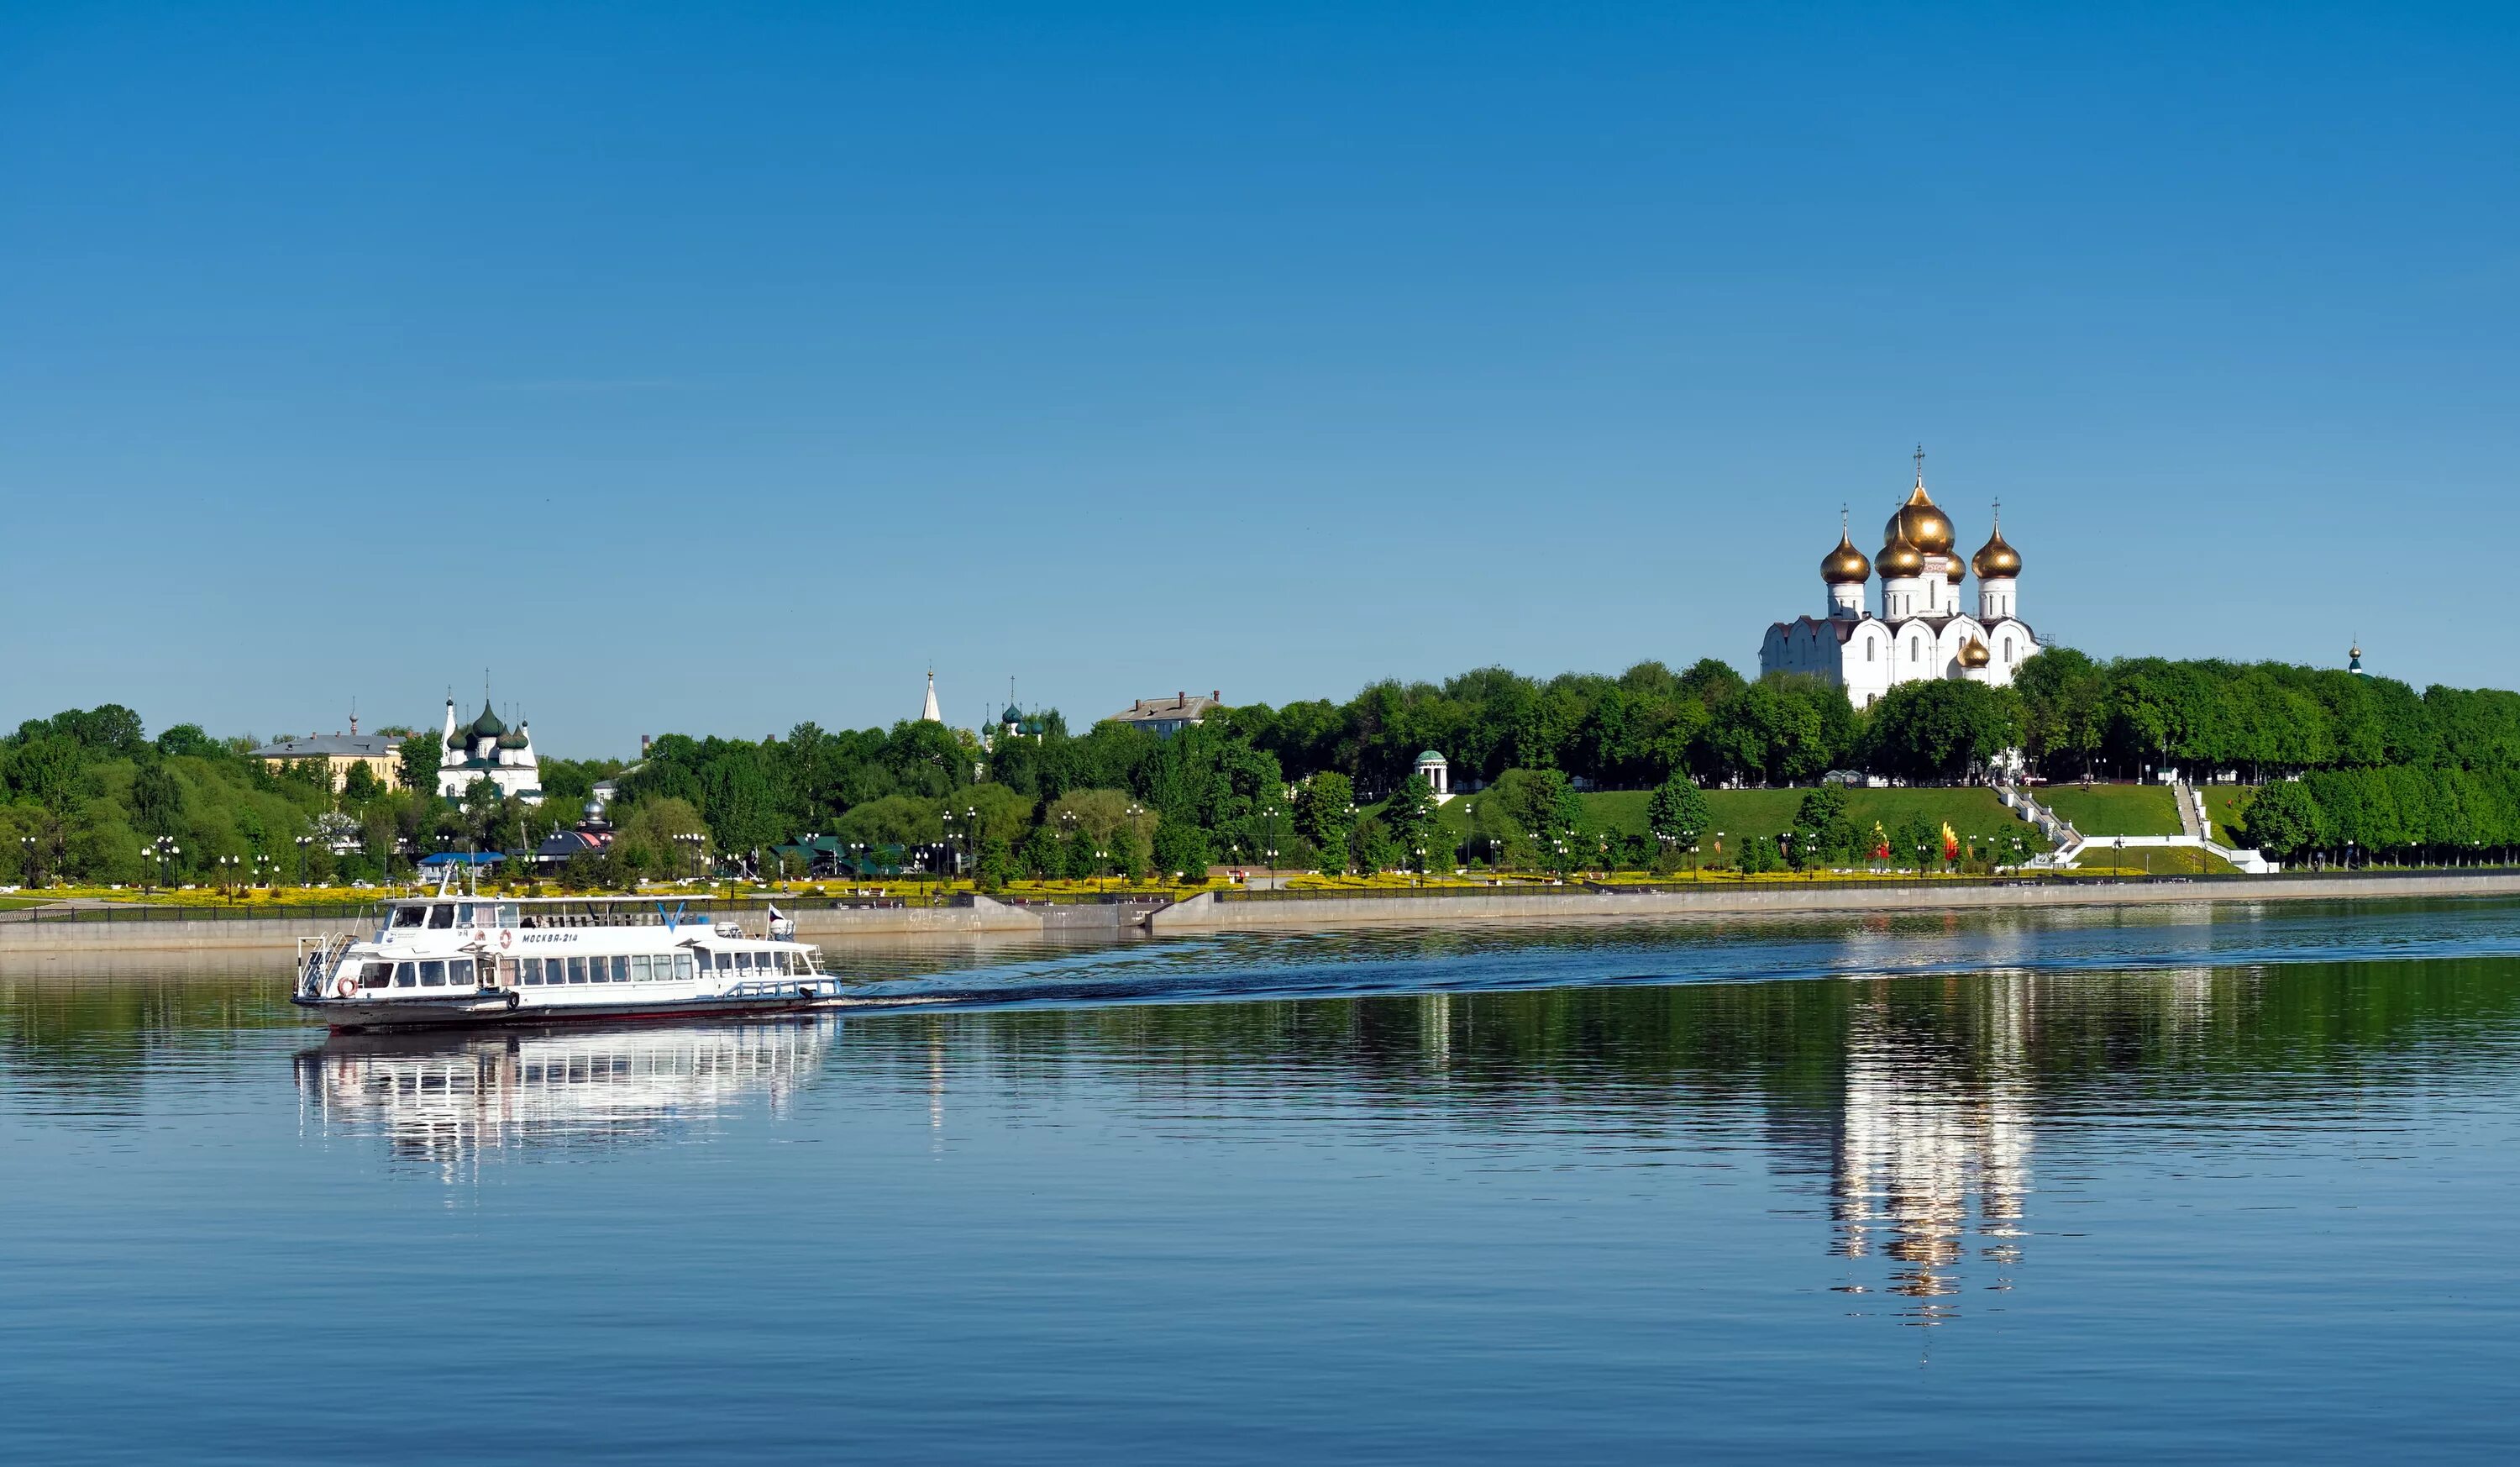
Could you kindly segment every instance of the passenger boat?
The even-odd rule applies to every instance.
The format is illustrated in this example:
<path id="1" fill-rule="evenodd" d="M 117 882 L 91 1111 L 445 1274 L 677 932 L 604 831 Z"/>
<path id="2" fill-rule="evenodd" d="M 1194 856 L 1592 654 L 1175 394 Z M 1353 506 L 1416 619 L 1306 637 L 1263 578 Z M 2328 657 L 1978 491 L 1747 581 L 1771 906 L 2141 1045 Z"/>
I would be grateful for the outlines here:
<path id="1" fill-rule="evenodd" d="M 793 939 L 793 924 L 770 909 L 761 935 L 747 934 L 737 920 L 686 913 L 652 898 L 492 898 L 441 889 L 438 893 L 384 902 L 372 934 L 301 940 L 292 1003 L 321 1016 L 338 1031 L 770 1013 L 837 1005 L 841 983 L 822 969 L 817 948 Z"/>

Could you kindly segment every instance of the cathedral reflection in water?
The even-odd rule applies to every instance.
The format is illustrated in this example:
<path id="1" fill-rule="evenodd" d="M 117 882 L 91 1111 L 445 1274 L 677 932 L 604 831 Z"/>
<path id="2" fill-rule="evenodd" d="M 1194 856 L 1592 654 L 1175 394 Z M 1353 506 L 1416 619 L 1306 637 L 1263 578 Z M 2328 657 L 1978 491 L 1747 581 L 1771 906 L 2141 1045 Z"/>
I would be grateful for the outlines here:
<path id="1" fill-rule="evenodd" d="M 1834 1255 L 1853 1261 L 1876 1260 L 1887 1265 L 1876 1282 L 1858 1281 L 1839 1286 L 1850 1293 L 1883 1291 L 1914 1302 L 1910 1316 L 1928 1323 L 1954 1311 L 1944 1301 L 1967 1286 L 2008 1291 L 2026 1234 L 2025 1215 L 2032 1187 L 2033 1099 L 2024 1048 L 2035 1020 L 2035 984 L 2019 977 L 1990 985 L 1983 1040 L 1973 1055 L 1921 1053 L 1896 1031 L 1878 1001 L 1860 1007 L 1850 1031 L 1833 1183 Z M 1984 1264 L 1984 1276 L 1970 1281 L 1971 1261 Z"/>
<path id="2" fill-rule="evenodd" d="M 452 1165 L 501 1150 L 616 1144 L 657 1139 L 708 1122 L 725 1112 L 757 1100 L 778 1114 L 818 1071 L 838 1030 L 837 1021 L 826 1019 L 601 1030 L 482 1031 L 462 1035 L 338 1036 L 294 1057 L 299 1101 L 308 1130 L 328 1134 L 382 1134 L 403 1157 Z"/>

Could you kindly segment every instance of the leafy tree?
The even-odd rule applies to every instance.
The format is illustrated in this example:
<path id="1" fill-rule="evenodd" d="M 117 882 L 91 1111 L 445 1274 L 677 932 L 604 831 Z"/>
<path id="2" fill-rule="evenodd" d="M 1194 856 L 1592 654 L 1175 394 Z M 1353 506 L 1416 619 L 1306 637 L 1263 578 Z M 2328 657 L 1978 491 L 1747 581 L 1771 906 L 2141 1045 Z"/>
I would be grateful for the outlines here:
<path id="1" fill-rule="evenodd" d="M 153 836 L 176 835 L 183 830 L 183 799 L 180 785 L 164 760 L 152 758 L 139 767 L 131 784 L 130 806 L 132 822 L 140 832 Z"/>
<path id="2" fill-rule="evenodd" d="M 1406 857 L 1405 863 L 1422 872 L 1437 863 L 1449 864 L 1450 847 L 1438 836 L 1436 828 L 1437 806 L 1433 787 L 1425 776 L 1413 773 L 1386 803 L 1380 817 L 1392 840 Z"/>
<path id="3" fill-rule="evenodd" d="M 2318 802 L 2292 779 L 2278 779 L 2250 800 L 2243 824 L 2243 840 L 2265 851 L 2288 858 L 2318 844 Z"/>
<path id="4" fill-rule="evenodd" d="M 1379 817 L 1367 817 L 1356 826 L 1350 838 L 1350 864 L 1359 872 L 1369 874 L 1396 869 L 1405 863 L 1405 851 Z"/>
<path id="5" fill-rule="evenodd" d="M 1299 835 L 1321 852 L 1326 863 L 1334 863 L 1345 870 L 1356 821 L 1352 782 L 1344 775 L 1331 770 L 1317 773 L 1296 795 L 1295 827 Z"/>
<path id="6" fill-rule="evenodd" d="M 1896 686 L 1874 706 L 1869 730 L 1872 765 L 1882 771 L 1914 780 L 1958 780 L 1971 774 L 2001 752 L 2019 743 L 2021 724 L 2019 700 L 2008 691 L 1970 681 L 1925 680 Z"/>
<path id="7" fill-rule="evenodd" d="M 1647 827 L 1656 839 L 1672 849 L 1694 848 L 1701 834 L 1712 825 L 1709 808 L 1702 793 L 1686 775 L 1675 773 L 1656 789 L 1647 805 Z"/>
<path id="8" fill-rule="evenodd" d="M 399 778 L 403 789 L 424 797 L 433 797 L 444 752 L 438 733 L 421 731 L 403 739 L 398 749 Z"/>
<path id="9" fill-rule="evenodd" d="M 1158 871 L 1195 878 L 1203 877 L 1212 860 L 1205 832 L 1194 824 L 1167 818 L 1159 820 L 1155 830 L 1152 845 L 1153 867 Z"/>

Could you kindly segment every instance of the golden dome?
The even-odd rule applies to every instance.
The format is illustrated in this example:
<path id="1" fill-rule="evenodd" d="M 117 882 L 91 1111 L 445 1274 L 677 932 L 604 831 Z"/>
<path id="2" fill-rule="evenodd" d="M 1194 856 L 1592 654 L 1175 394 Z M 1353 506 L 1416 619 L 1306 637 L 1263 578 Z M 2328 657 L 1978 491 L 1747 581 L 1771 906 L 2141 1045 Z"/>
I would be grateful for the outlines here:
<path id="1" fill-rule="evenodd" d="M 1949 583 L 1955 587 L 1962 583 L 1967 567 L 1963 561 L 1955 555 L 1947 558 L 1946 573 Z"/>
<path id="2" fill-rule="evenodd" d="M 1956 532 L 1949 519 L 1931 500 L 1919 477 L 1910 497 L 1885 526 L 1885 539 L 1903 537 L 1924 554 L 1947 554 L 1954 549 Z"/>
<path id="3" fill-rule="evenodd" d="M 1994 577 L 2017 576 L 2021 567 L 2020 556 L 2003 538 L 2001 532 L 1999 509 L 1994 528 L 1988 542 L 1978 550 L 1973 558 L 1974 567 L 1981 580 Z"/>
<path id="4" fill-rule="evenodd" d="M 1962 666 L 1972 668 L 1986 667 L 1991 662 L 1991 652 L 1983 641 L 1972 635 L 1964 644 L 1959 654 L 1958 660 Z"/>
<path id="5" fill-rule="evenodd" d="M 1897 522 L 1893 521 L 1889 540 L 1875 558 L 1875 564 L 1884 580 L 1922 575 L 1924 567 L 1922 554 L 1915 545 L 1897 532 Z"/>
<path id="6" fill-rule="evenodd" d="M 1823 580 L 1831 584 L 1861 583 L 1868 578 L 1871 569 L 1869 562 L 1855 546 L 1842 527 L 1841 539 L 1837 547 L 1824 557 L 1820 570 Z"/>

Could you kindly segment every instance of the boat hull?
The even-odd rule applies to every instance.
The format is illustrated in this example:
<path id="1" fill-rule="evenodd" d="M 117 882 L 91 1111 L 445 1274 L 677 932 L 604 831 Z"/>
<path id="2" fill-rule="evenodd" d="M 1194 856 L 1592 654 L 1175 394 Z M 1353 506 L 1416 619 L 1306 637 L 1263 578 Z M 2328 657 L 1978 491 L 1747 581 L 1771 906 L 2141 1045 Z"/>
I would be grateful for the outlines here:
<path id="1" fill-rule="evenodd" d="M 377 1000 L 292 997 L 292 1003 L 322 1018 L 335 1032 L 352 1033 L 462 1028 L 531 1027 L 583 1023 L 612 1024 L 784 1013 L 851 1006 L 851 1000 L 811 991 L 754 995 L 722 995 L 614 1003 L 541 1004 L 511 1000 L 511 995 L 488 995 L 440 1000 Z"/>

